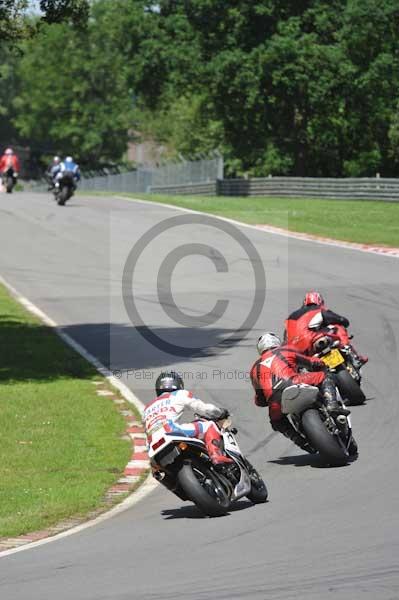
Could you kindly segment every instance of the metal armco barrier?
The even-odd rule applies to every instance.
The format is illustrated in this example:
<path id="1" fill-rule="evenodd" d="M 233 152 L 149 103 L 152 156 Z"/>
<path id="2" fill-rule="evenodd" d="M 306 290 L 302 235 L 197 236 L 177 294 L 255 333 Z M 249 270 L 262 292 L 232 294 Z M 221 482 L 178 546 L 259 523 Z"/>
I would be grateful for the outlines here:
<path id="1" fill-rule="evenodd" d="M 358 199 L 381 200 L 395 202 L 399 201 L 399 179 L 387 178 L 311 178 L 289 177 L 269 177 L 267 178 L 239 179 L 220 179 L 216 181 L 207 183 L 199 183 L 151 186 L 150 192 L 156 194 L 185 195 L 210 195 L 247 197 L 252 196 L 264 196 L 337 199 Z"/>
<path id="2" fill-rule="evenodd" d="M 150 188 L 150 192 L 156 194 L 184 195 L 205 195 L 214 196 L 218 194 L 218 181 L 214 181 L 209 183 L 196 183 L 181 185 L 159 186 L 153 186 Z"/>
<path id="3" fill-rule="evenodd" d="M 218 195 L 227 196 L 273 196 L 296 197 L 310 197 L 340 199 L 379 199 L 389 201 L 399 201 L 399 179 L 387 178 L 314 178 L 288 177 L 269 177 L 267 178 L 239 179 L 225 179 L 217 182 Z"/>

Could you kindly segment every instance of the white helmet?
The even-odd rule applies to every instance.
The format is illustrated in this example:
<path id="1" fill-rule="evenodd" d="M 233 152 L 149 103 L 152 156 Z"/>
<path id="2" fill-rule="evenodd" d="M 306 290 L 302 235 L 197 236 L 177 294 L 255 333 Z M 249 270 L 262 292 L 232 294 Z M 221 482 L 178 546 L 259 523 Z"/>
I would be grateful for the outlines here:
<path id="1" fill-rule="evenodd" d="M 67 156 L 65 160 L 67 161 L 65 162 L 73 162 L 73 160 L 72 156 Z"/>
<path id="2" fill-rule="evenodd" d="M 57 164 L 60 162 L 60 157 L 58 156 L 54 156 L 53 158 L 53 162 Z"/>
<path id="3" fill-rule="evenodd" d="M 261 355 L 267 350 L 277 347 L 281 345 L 281 340 L 275 333 L 271 332 L 267 332 L 259 337 L 257 344 L 258 353 Z"/>
<path id="4" fill-rule="evenodd" d="M 10 148 L 8 148 L 5 150 L 5 154 L 8 155 L 13 155 L 13 150 Z"/>

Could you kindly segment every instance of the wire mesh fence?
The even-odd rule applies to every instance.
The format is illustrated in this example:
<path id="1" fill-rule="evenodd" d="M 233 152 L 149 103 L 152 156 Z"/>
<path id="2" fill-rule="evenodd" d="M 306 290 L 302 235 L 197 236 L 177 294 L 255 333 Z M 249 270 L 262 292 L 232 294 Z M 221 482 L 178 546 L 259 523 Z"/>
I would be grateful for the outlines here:
<path id="1" fill-rule="evenodd" d="M 176 163 L 171 163 L 152 169 L 137 168 L 137 170 L 114 174 L 97 175 L 90 177 L 84 176 L 79 187 L 83 190 L 141 193 L 150 192 L 153 187 L 173 186 L 211 182 L 215 181 L 223 178 L 223 159 L 220 155 L 215 157 L 194 161 L 183 161 Z"/>

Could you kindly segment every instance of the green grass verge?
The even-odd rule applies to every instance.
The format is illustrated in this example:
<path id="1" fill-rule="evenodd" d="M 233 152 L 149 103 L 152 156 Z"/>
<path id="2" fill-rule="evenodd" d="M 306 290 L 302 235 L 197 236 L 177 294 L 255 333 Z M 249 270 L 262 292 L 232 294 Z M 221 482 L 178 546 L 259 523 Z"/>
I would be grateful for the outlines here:
<path id="1" fill-rule="evenodd" d="M 121 438 L 125 428 L 125 421 L 108 397 L 99 397 L 92 381 L 102 379 L 92 366 L 59 339 L 56 334 L 27 312 L 0 285 L 0 537 L 9 537 L 45 528 L 71 516 L 81 516 L 100 506 L 105 492 L 118 478 L 129 459 L 131 447 L 129 442 Z"/>
<path id="2" fill-rule="evenodd" d="M 266 224 L 288 229 L 292 231 L 307 233 L 348 241 L 371 244 L 399 247 L 399 203 L 374 201 L 350 200 L 340 200 L 262 197 L 220 197 L 178 196 L 139 194 L 122 194 L 128 197 L 167 203 L 234 219 L 251 224 Z"/>

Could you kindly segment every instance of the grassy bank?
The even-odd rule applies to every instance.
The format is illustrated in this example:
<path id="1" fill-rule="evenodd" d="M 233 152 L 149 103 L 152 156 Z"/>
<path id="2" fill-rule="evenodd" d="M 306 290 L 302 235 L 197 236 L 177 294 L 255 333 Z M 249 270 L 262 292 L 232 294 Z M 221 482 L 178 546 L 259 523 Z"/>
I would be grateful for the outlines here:
<path id="1" fill-rule="evenodd" d="M 89 364 L 59 339 L 53 332 L 28 313 L 0 286 L 0 537 L 14 536 L 50 526 L 69 516 L 84 514 L 100 505 L 104 493 L 118 477 L 129 459 L 131 448 L 129 443 L 121 438 L 126 424 L 110 399 L 96 395 L 96 387 L 92 382 L 101 378 Z"/>
<path id="2" fill-rule="evenodd" d="M 252 224 L 266 224 L 284 228 L 294 231 L 324 236 L 347 241 L 399 247 L 399 203 L 393 203 L 374 201 L 348 200 L 302 199 L 289 198 L 227 197 L 169 196 L 165 195 L 133 194 L 122 194 L 130 197 L 155 201 L 206 212 Z"/>

